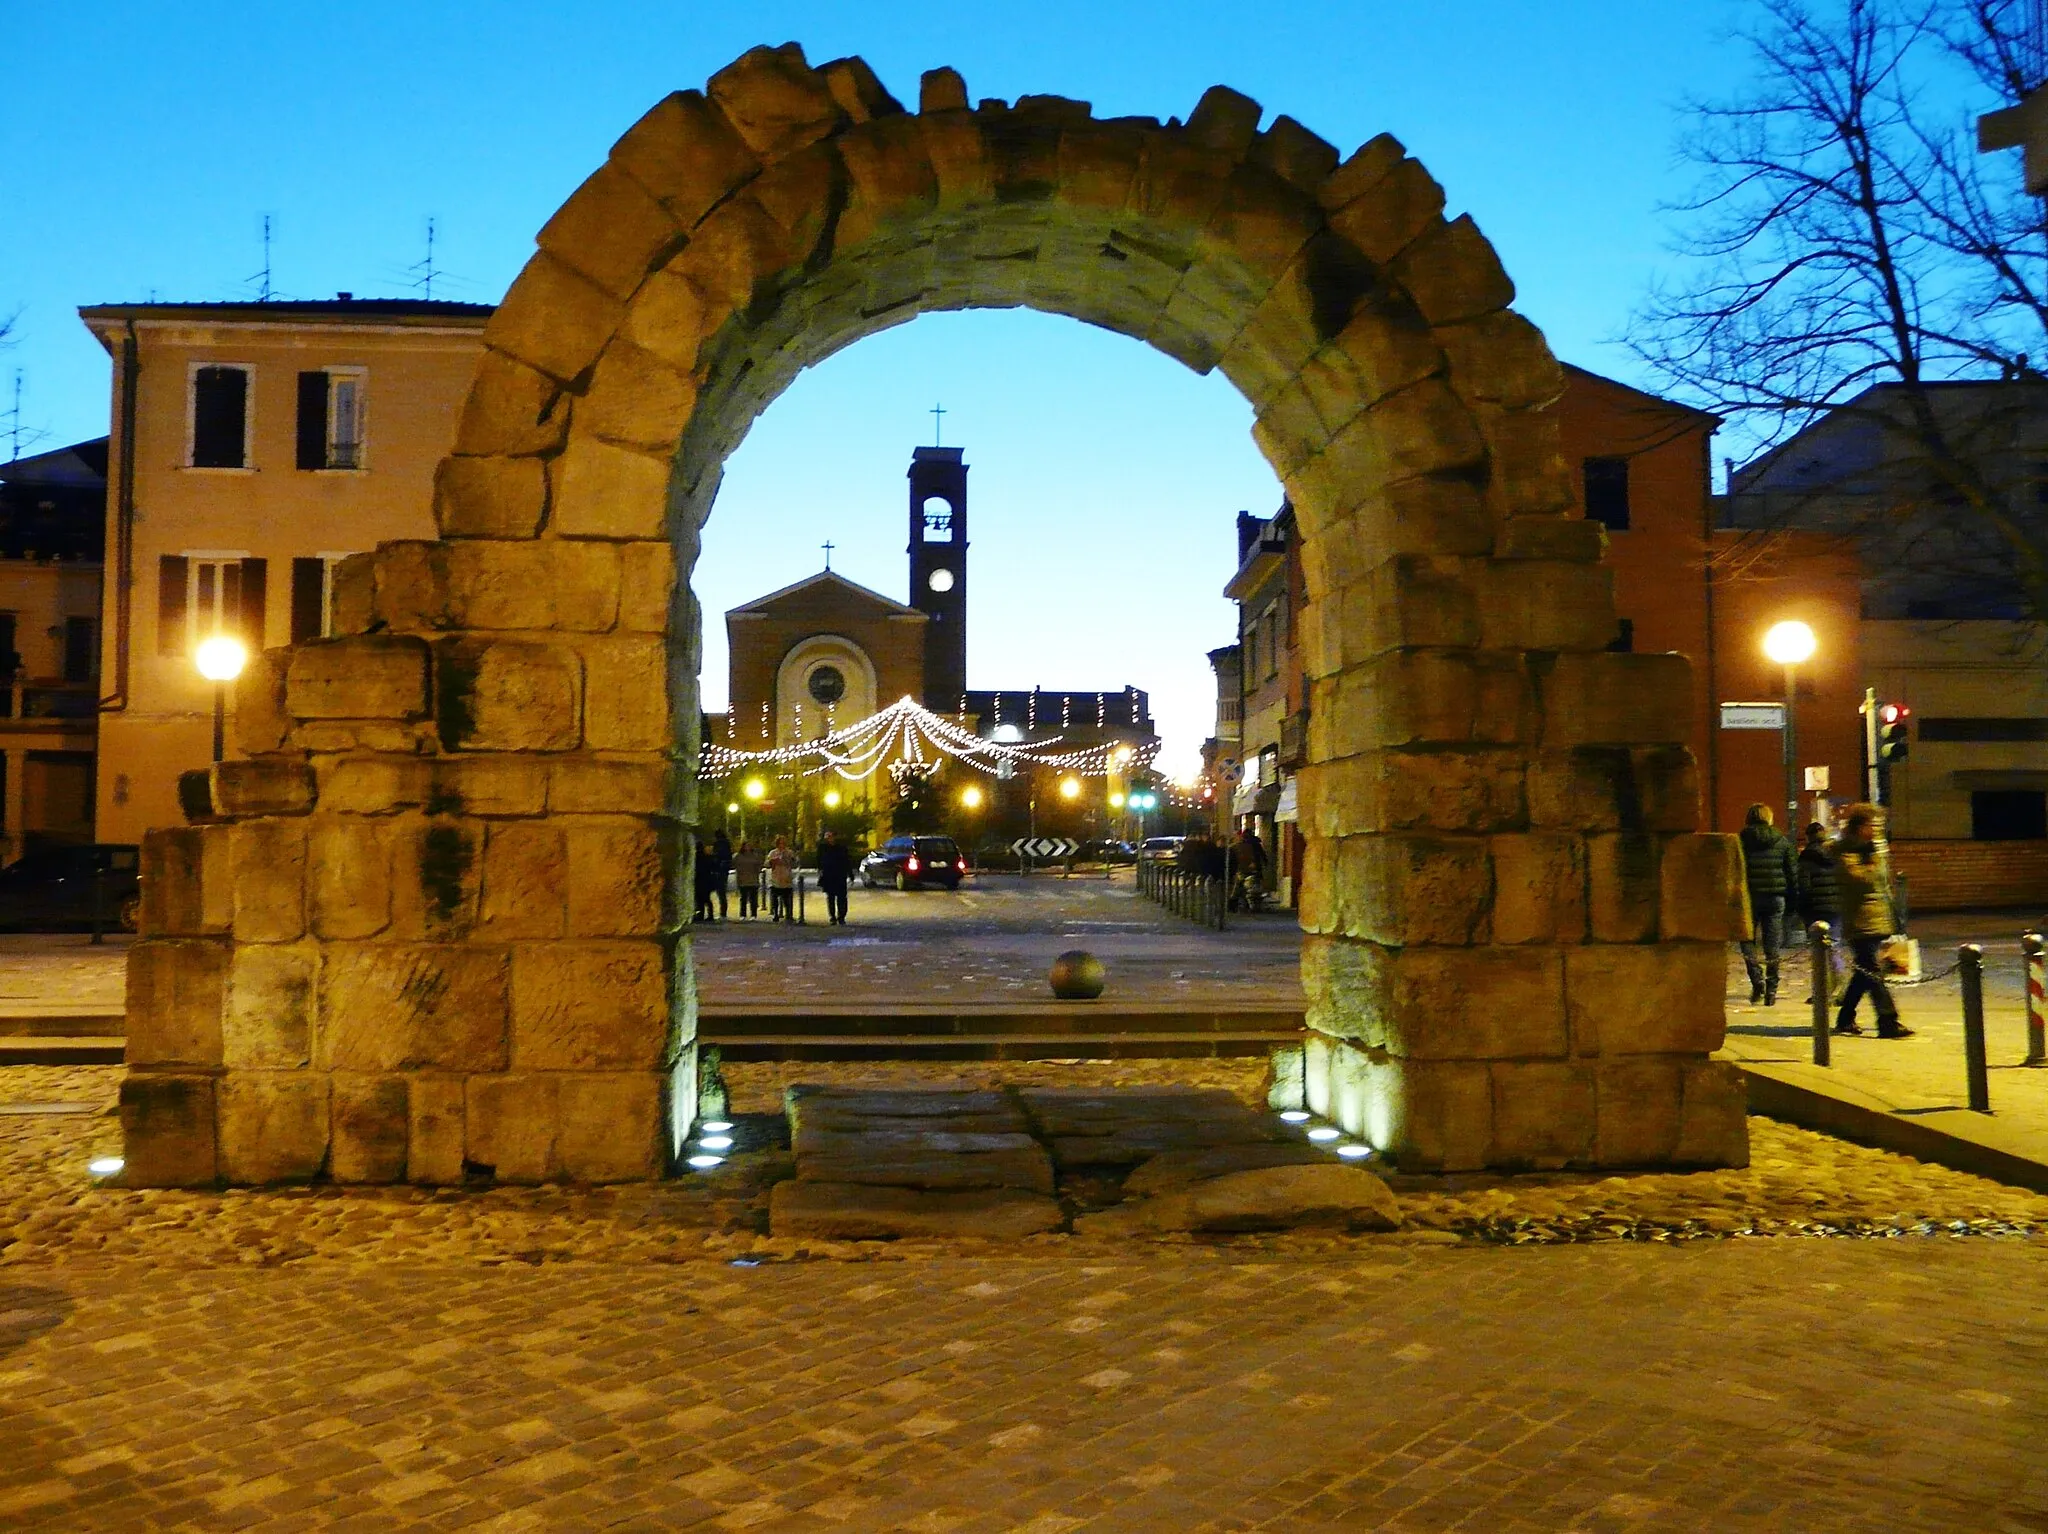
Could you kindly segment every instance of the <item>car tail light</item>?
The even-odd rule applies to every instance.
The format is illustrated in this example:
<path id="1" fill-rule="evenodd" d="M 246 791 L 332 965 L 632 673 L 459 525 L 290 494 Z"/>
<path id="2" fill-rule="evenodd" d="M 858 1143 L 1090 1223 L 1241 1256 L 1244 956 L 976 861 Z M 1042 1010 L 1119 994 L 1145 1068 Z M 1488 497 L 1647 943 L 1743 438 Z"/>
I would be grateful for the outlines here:
<path id="1" fill-rule="evenodd" d="M 967 871 L 967 865 L 963 859 L 959 859 L 956 863 L 957 870 L 963 873 Z"/>
<path id="2" fill-rule="evenodd" d="M 908 858 L 906 864 L 906 871 L 910 873 L 915 873 L 919 871 L 920 864 L 918 859 L 913 855 Z"/>

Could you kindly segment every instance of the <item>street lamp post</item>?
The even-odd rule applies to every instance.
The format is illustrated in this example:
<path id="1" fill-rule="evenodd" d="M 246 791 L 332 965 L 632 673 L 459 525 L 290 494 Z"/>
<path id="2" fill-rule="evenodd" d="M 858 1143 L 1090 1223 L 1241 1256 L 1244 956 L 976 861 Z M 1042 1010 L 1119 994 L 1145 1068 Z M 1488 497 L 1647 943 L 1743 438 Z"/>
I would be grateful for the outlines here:
<path id="1" fill-rule="evenodd" d="M 201 642 L 194 655 L 195 663 L 201 675 L 214 683 L 212 760 L 217 763 L 223 761 L 227 687 L 240 676 L 247 662 L 247 650 L 240 641 L 228 635 L 216 634 Z"/>
<path id="2" fill-rule="evenodd" d="M 1763 649 L 1768 658 L 1782 666 L 1784 673 L 1783 767 L 1787 810 L 1786 834 L 1796 836 L 1799 821 L 1795 713 L 1797 667 L 1812 657 L 1817 647 L 1815 635 L 1808 625 L 1795 619 L 1775 624 L 1764 636 Z"/>

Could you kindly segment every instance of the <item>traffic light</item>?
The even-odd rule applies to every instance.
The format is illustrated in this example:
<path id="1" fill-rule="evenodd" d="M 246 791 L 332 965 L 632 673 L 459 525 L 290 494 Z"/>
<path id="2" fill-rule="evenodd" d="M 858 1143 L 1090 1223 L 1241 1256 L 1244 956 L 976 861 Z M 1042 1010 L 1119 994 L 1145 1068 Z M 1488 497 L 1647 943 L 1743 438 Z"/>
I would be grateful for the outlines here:
<path id="1" fill-rule="evenodd" d="M 1910 745 L 1909 732 L 1910 707 L 1896 703 L 1884 703 L 1879 709 L 1877 759 L 1881 765 L 1894 765 L 1907 760 Z"/>

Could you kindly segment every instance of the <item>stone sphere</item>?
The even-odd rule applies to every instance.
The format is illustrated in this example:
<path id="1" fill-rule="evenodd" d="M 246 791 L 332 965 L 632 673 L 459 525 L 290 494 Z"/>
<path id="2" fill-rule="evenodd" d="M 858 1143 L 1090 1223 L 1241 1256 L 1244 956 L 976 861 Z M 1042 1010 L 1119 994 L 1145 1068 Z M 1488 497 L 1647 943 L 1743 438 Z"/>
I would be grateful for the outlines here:
<path id="1" fill-rule="evenodd" d="M 1070 950 L 1058 955 L 1048 974 L 1051 988 L 1056 997 L 1063 1000 L 1091 1000 L 1101 996 L 1105 985 L 1106 972 L 1102 963 L 1096 956 L 1084 950 Z"/>

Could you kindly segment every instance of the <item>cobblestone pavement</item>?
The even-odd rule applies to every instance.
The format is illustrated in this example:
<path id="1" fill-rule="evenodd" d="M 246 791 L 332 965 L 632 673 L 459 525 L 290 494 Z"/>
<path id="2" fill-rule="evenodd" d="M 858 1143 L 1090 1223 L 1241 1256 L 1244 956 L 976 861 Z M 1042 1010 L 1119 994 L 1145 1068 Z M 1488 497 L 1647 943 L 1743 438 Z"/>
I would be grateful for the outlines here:
<path id="1" fill-rule="evenodd" d="M 1753 1243 L 1693 1248 L 1375 1249 L 1314 1261 L 1194 1250 L 1092 1262 L 944 1257 L 895 1268 L 823 1263 L 569 1267 L 324 1263 L 283 1271 L 196 1271 L 128 1263 L 11 1271 L 0 1278 L 0 1524 L 22 1529 L 912 1530 L 953 1534 L 1154 1530 L 2038 1530 L 2048 1526 L 2048 1318 L 2012 1297 L 2039 1289 L 2042 1249 L 1989 1242 Z"/>
<path id="2" fill-rule="evenodd" d="M 1165 912 L 1134 893 L 1128 869 L 1114 878 L 979 874 L 956 892 L 853 889 L 847 927 L 733 921 L 694 928 L 701 998 L 710 1004 L 818 999 L 850 1003 L 909 1000 L 991 1002 L 1048 997 L 1046 973 L 1056 954 L 1082 946 L 1102 957 L 1109 973 L 1105 1002 L 1187 999 L 1299 1000 L 1299 929 L 1285 912 L 1245 918 L 1219 933 Z M 822 902 L 812 900 L 812 916 L 822 916 Z"/>
<path id="3" fill-rule="evenodd" d="M 114 935 L 95 947 L 86 936 L 43 934 L 0 934 L 0 1016 L 16 1011 L 55 1006 L 103 1007 L 119 1012 L 124 1002 L 127 937 Z"/>
<path id="4" fill-rule="evenodd" d="M 1953 969 L 1959 942 L 1977 941 L 1985 950 L 1986 1037 L 1992 1109 L 2000 1127 L 2017 1132 L 2040 1160 L 2048 1160 L 2048 1068 L 2025 1069 L 2026 1037 L 2018 934 L 2027 923 L 2012 913 L 1942 913 L 1914 919 L 1914 932 L 1921 942 L 1924 972 L 1934 976 Z M 1953 973 L 1925 984 L 1893 986 L 1903 1017 L 1916 1038 L 1884 1041 L 1870 1035 L 1832 1039 L 1832 1069 L 1847 1083 L 1912 1113 L 1931 1127 L 1942 1128 L 1947 1117 L 1969 1120 L 1959 981 Z M 1777 1007 L 1750 1007 L 1748 983 L 1739 958 L 1731 951 L 1728 999 L 1728 1052 L 1735 1059 L 1811 1062 L 1808 965 L 1804 954 L 1788 955 Z M 1860 1018 L 1867 1031 L 1874 1026 L 1867 1002 Z"/>

